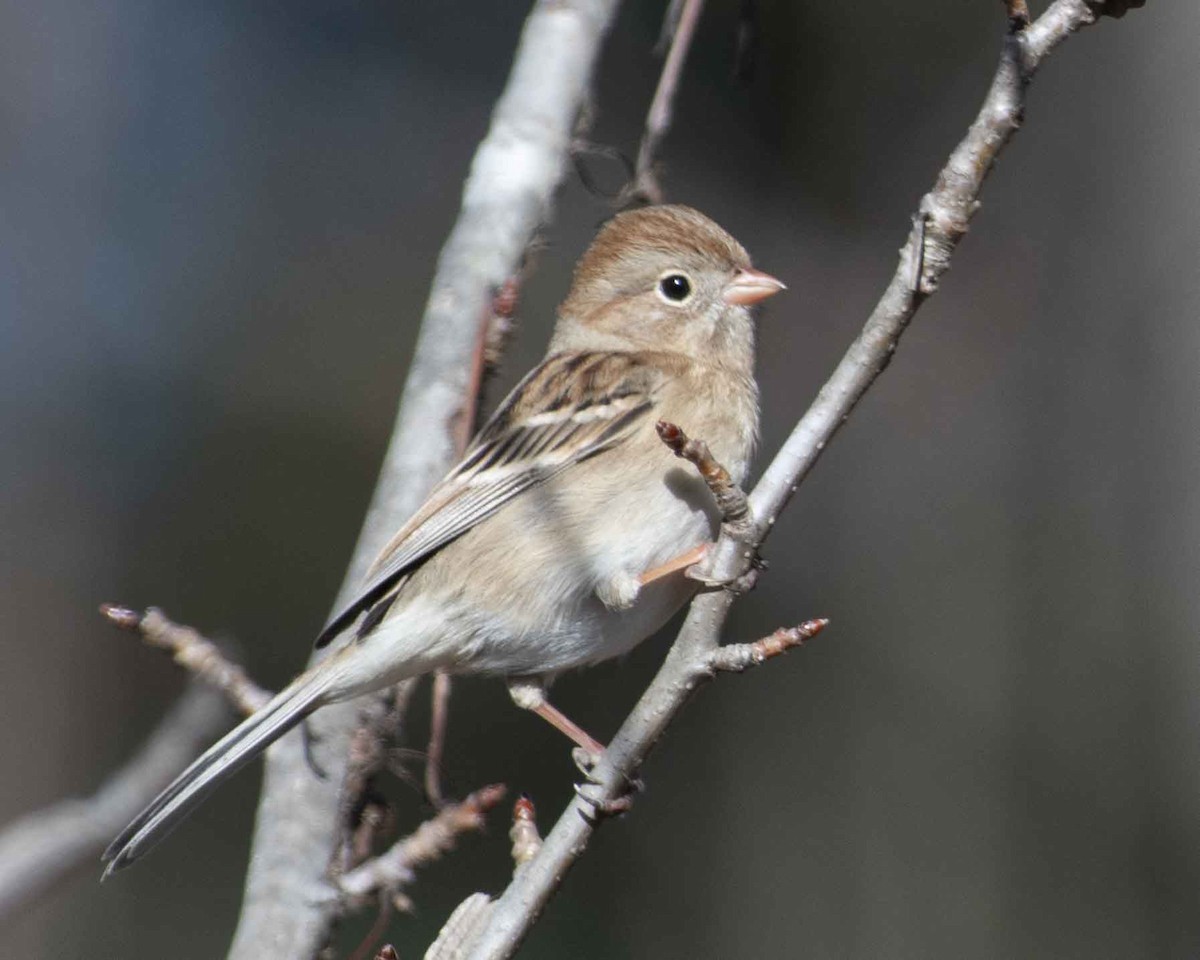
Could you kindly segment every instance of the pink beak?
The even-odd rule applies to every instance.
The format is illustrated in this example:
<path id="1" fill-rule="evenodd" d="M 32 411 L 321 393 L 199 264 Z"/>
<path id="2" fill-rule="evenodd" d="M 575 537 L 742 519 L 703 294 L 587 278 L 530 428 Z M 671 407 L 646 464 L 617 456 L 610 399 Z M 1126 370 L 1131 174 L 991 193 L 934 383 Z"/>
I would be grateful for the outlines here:
<path id="1" fill-rule="evenodd" d="M 781 281 L 766 273 L 748 267 L 738 272 L 723 290 L 722 297 L 725 302 L 732 305 L 753 305 L 787 288 Z"/>

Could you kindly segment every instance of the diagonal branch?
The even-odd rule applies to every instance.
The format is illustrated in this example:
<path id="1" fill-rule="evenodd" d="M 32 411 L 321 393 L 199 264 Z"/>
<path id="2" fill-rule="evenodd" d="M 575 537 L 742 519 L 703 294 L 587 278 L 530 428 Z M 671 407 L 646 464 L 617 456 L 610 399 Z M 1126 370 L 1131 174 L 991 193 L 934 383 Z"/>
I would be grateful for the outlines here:
<path id="1" fill-rule="evenodd" d="M 497 290 L 514 274 L 534 232 L 550 217 L 553 195 L 564 174 L 572 134 L 589 89 L 598 50 L 616 12 L 618 0 L 537 0 L 526 21 L 505 90 L 495 108 L 488 134 L 477 149 L 463 193 L 460 214 L 442 250 L 390 444 L 366 520 L 337 601 L 348 601 L 374 556 L 451 464 L 454 426 L 468 397 L 467 378 L 479 320 Z M 285 737 L 269 751 L 241 917 L 229 955 L 232 960 L 260 960 L 264 957 L 309 958 L 325 945 L 340 905 L 326 874 L 342 842 L 349 741 L 358 726 L 362 702 L 325 707 L 311 718 L 326 779 L 317 779 L 309 769 L 298 737 Z"/>
<path id="2" fill-rule="evenodd" d="M 391 848 L 342 876 L 339 885 L 342 893 L 353 901 L 361 901 L 381 891 L 393 894 L 412 881 L 415 868 L 435 861 L 452 848 L 461 834 L 482 829 L 485 823 L 485 814 L 503 799 L 506 787 L 495 783 L 473 792 L 462 801 L 444 806 L 430 819 L 421 824 L 413 833 L 396 842 Z"/>
<path id="3" fill-rule="evenodd" d="M 1020 126 L 1023 119 L 1025 87 L 1046 56 L 1073 33 L 1095 21 L 1097 13 L 1083 0 L 1056 0 L 1039 19 L 1022 30 L 1019 18 L 1010 18 L 1010 29 L 996 74 L 973 123 L 937 177 L 934 188 L 924 196 L 890 282 L 863 329 L 764 474 L 751 496 L 751 505 L 763 536 L 845 418 L 890 360 L 907 325 L 924 299 L 934 292 L 979 205 L 978 195 L 998 156 Z"/>
<path id="4" fill-rule="evenodd" d="M 228 724 L 227 702 L 242 714 L 252 713 L 268 700 L 271 695 L 256 685 L 239 665 L 228 659 L 218 645 L 191 628 L 174 623 L 156 608 L 140 612 L 106 603 L 100 609 L 107 621 L 123 629 L 138 632 L 147 644 L 165 650 L 196 679 L 166 715 L 138 753 L 88 798 L 64 800 L 22 817 L 0 832 L 0 916 L 39 896 L 65 876 L 85 864 L 93 866 L 110 839 L 154 797 Z"/>
<path id="5" fill-rule="evenodd" d="M 972 126 L 939 175 L 933 189 L 923 199 L 893 277 L 864 328 L 765 473 L 749 499 L 756 527 L 752 545 L 761 543 L 797 487 L 860 398 L 886 366 L 915 311 L 936 286 L 979 204 L 978 195 L 995 159 L 1021 124 L 1025 86 L 1044 58 L 1070 34 L 1091 23 L 1106 5 L 1098 0 L 1056 0 L 1036 22 L 1025 28 L 1019 17 L 1010 18 L 1010 30 L 996 75 Z M 538 856 L 523 868 L 494 906 L 469 955 L 474 960 L 497 960 L 511 956 L 573 863 L 581 856 L 594 830 L 596 802 L 615 801 L 691 692 L 710 677 L 722 627 L 733 597 L 729 590 L 704 593 L 693 602 L 684 624 L 661 669 L 626 720 L 590 776 L 596 788 L 570 804 L 548 836 Z M 745 545 L 725 531 L 719 542 L 711 574 L 730 581 L 745 573 L 751 560 Z"/>
<path id="6" fill-rule="evenodd" d="M 12 822 L 0 834 L 0 917 L 48 891 L 83 864 L 94 868 L 110 839 L 143 808 L 148 799 L 159 792 L 228 724 L 230 713 L 224 695 L 198 679 L 190 684 L 137 753 L 88 798 L 64 800 Z"/>
<path id="7" fill-rule="evenodd" d="M 494 906 L 494 901 L 484 893 L 475 892 L 458 905 L 442 927 L 436 939 L 425 954 L 424 960 L 463 960 L 472 942 L 486 923 Z M 527 796 L 520 796 L 514 805 L 512 826 L 508 834 L 513 843 L 512 854 L 515 875 L 534 859 L 541 848 L 542 840 L 536 821 L 536 809 Z"/>

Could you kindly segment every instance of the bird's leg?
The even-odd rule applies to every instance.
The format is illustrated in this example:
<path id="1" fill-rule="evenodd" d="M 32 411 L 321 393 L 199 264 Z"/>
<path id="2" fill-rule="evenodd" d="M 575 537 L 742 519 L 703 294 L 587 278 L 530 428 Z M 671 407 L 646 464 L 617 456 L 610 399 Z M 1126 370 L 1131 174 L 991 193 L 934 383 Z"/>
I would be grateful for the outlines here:
<path id="1" fill-rule="evenodd" d="M 732 578 L 718 578 L 710 575 L 711 562 L 707 562 L 711 556 L 713 544 L 705 543 L 665 563 L 642 573 L 636 582 L 642 586 L 680 571 L 686 577 L 711 588 L 725 588 L 739 595 L 751 589 L 756 581 L 759 571 L 765 568 L 765 562 L 755 553 L 751 561 L 751 569 L 743 576 Z"/>
<path id="2" fill-rule="evenodd" d="M 681 572 L 687 577 L 708 586 L 728 586 L 731 582 L 709 577 L 702 565 L 709 558 L 713 544 L 704 543 L 663 563 L 644 571 L 638 577 L 627 573 L 620 573 L 596 593 L 609 609 L 627 609 L 635 602 L 641 589 L 649 584 Z"/>
<path id="3" fill-rule="evenodd" d="M 598 796 L 598 786 L 591 778 L 591 773 L 606 748 L 547 701 L 545 683 L 539 677 L 509 678 L 507 684 L 510 695 L 516 705 L 539 715 L 578 745 L 572 753 L 573 760 L 589 781 L 576 787 L 576 795 L 592 806 L 595 818 L 625 813 L 632 805 L 633 796 L 643 788 L 640 780 L 626 778 L 626 791 L 614 800 Z"/>
<path id="4" fill-rule="evenodd" d="M 692 567 L 704 560 L 708 554 L 711 544 L 704 543 L 664 563 L 645 571 L 637 578 L 640 585 L 644 586 L 675 573 Z"/>
<path id="5" fill-rule="evenodd" d="M 551 704 L 546 697 L 545 683 L 538 678 L 524 677 L 508 679 L 507 684 L 511 698 L 517 706 L 535 713 L 544 719 L 579 746 L 589 757 L 597 760 L 606 748 Z"/>
<path id="6" fill-rule="evenodd" d="M 636 576 L 625 570 L 619 571 L 608 581 L 600 586 L 596 591 L 599 598 L 610 610 L 625 610 L 632 606 L 636 601 L 643 587 L 681 571 L 686 571 L 686 576 L 693 577 L 696 571 L 692 569 L 708 556 L 710 545 L 706 543 L 692 549 L 664 563 L 651 568 Z M 702 576 L 696 578 L 704 581 Z"/>

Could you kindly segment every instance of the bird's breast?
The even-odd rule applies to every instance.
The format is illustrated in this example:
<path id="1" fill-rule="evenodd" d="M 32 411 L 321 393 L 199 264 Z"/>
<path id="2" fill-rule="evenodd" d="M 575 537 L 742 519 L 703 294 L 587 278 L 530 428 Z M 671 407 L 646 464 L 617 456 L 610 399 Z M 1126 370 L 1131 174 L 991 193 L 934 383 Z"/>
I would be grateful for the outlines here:
<path id="1" fill-rule="evenodd" d="M 622 654 L 662 626 L 694 592 L 696 584 L 678 573 L 644 587 L 629 607 L 603 601 L 615 577 L 633 578 L 714 538 L 720 520 L 712 496 L 694 466 L 678 458 L 658 439 L 653 418 L 621 444 L 573 465 L 521 495 L 433 557 L 415 576 L 407 589 L 418 589 L 424 598 L 437 597 L 447 612 L 445 626 L 456 635 L 446 649 L 448 669 L 508 674 L 550 674 Z M 665 394 L 654 413 L 706 442 L 739 483 L 744 478 L 756 431 L 755 398 L 726 390 L 688 398 L 683 391 Z"/>

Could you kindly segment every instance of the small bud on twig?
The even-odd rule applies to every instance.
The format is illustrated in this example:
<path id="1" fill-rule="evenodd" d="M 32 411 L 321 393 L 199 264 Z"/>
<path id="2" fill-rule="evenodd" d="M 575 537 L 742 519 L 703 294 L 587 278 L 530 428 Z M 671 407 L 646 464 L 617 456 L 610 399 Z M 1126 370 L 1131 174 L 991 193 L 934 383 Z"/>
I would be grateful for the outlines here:
<path id="1" fill-rule="evenodd" d="M 713 670 L 740 672 L 780 655 L 795 647 L 800 646 L 823 630 L 829 623 L 827 617 L 805 621 L 795 627 L 781 628 L 765 638 L 750 643 L 726 645 L 718 648 L 709 656 L 709 668 Z"/>
<path id="2" fill-rule="evenodd" d="M 746 494 L 733 480 L 727 469 L 715 459 L 704 440 L 689 438 L 682 428 L 671 422 L 660 420 L 655 424 L 660 440 L 679 457 L 692 463 L 701 475 L 715 499 L 727 526 L 736 538 L 741 539 L 740 533 L 750 523 L 750 509 Z"/>
<path id="3" fill-rule="evenodd" d="M 508 834 L 513 842 L 512 853 L 516 872 L 533 858 L 541 848 L 542 840 L 536 821 L 536 810 L 529 796 L 521 795 L 514 805 L 513 816 L 513 824 Z"/>

